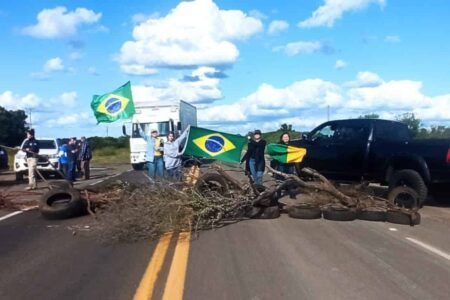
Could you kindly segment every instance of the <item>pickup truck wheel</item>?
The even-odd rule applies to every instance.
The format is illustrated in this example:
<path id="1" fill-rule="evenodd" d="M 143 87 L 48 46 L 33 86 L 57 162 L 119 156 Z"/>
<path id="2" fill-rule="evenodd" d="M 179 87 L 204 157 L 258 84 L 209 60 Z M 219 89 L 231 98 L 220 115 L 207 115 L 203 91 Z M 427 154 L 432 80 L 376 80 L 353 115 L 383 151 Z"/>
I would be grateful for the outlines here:
<path id="1" fill-rule="evenodd" d="M 324 209 L 323 210 L 323 215 L 324 219 L 336 221 L 352 221 L 356 219 L 357 217 L 357 213 L 356 209 L 349 208 L 337 206 L 329 206 Z"/>
<path id="2" fill-rule="evenodd" d="M 421 217 L 419 213 L 414 211 L 411 215 L 403 212 L 399 210 L 389 210 L 387 213 L 387 222 L 397 224 L 414 226 L 415 225 L 419 225 L 421 221 Z"/>
<path id="3" fill-rule="evenodd" d="M 412 188 L 418 195 L 418 202 L 420 206 L 424 203 L 427 197 L 428 193 L 428 189 L 424 181 L 421 176 L 417 171 L 409 169 L 403 169 L 405 170 L 400 170 L 394 173 L 391 177 L 389 181 L 389 189 L 390 191 L 399 186 L 404 186 Z"/>
<path id="4" fill-rule="evenodd" d="M 142 170 L 144 166 L 144 165 L 143 163 L 140 163 L 136 164 L 132 164 L 133 171 L 134 170 Z"/>
<path id="5" fill-rule="evenodd" d="M 299 205 L 291 207 L 288 209 L 288 213 L 289 217 L 299 219 L 320 219 L 322 216 L 322 211 L 320 207 L 312 205 L 304 204 L 306 205 Z"/>
<path id="6" fill-rule="evenodd" d="M 387 216 L 386 211 L 385 209 L 373 207 L 368 207 L 358 211 L 357 218 L 361 220 L 382 222 L 386 221 Z"/>
<path id="7" fill-rule="evenodd" d="M 398 206 L 410 209 L 414 209 L 419 207 L 419 197 L 417 193 L 414 189 L 404 186 L 398 186 L 391 190 L 388 195 L 388 200 L 389 202 Z"/>

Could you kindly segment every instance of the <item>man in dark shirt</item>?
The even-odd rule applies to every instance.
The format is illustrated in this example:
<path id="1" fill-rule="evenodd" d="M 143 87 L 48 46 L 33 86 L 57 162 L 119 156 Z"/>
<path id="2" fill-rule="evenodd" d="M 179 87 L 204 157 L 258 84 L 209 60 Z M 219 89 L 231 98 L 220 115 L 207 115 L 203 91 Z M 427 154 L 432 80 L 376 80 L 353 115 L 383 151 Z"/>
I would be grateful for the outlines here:
<path id="1" fill-rule="evenodd" d="M 28 176 L 29 184 L 26 190 L 33 190 L 37 188 L 37 184 L 35 175 L 36 173 L 37 165 L 38 161 L 39 145 L 38 141 L 34 138 L 35 134 L 34 129 L 29 129 L 27 132 L 27 138 L 24 143 L 22 149 L 26 154 L 28 169 Z"/>
<path id="2" fill-rule="evenodd" d="M 68 179 L 71 183 L 75 181 L 76 174 L 77 162 L 79 152 L 79 148 L 77 146 L 77 142 L 76 137 L 74 137 L 69 140 L 68 147 L 68 158 L 69 172 Z"/>
<path id="3" fill-rule="evenodd" d="M 247 162 L 252 176 L 256 184 L 261 185 L 263 181 L 263 177 L 265 168 L 265 159 L 264 154 L 266 145 L 266 141 L 262 139 L 262 135 L 260 130 L 255 130 L 253 135 L 253 139 L 249 141 L 248 146 L 247 152 L 241 160 L 241 163 L 245 161 Z"/>
<path id="4" fill-rule="evenodd" d="M 88 143 L 87 139 L 83 136 L 81 139 L 80 150 L 78 158 L 82 163 L 82 167 L 85 181 L 90 179 L 90 161 L 92 158 L 92 154 L 89 143 Z"/>

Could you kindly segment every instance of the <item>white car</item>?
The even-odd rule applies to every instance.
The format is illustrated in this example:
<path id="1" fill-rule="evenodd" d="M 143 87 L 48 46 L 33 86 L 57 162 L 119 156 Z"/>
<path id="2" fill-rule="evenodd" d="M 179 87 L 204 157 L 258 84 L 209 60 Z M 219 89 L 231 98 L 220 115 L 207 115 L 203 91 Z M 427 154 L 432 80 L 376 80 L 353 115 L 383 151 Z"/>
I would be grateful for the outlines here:
<path id="1" fill-rule="evenodd" d="M 39 158 L 37 168 L 39 172 L 44 173 L 49 173 L 56 174 L 56 169 L 52 166 L 58 167 L 58 153 L 61 142 L 59 139 L 49 138 L 37 138 L 38 143 L 40 148 L 39 155 L 45 156 Z M 24 176 L 24 175 L 28 175 L 28 165 L 26 159 L 26 153 L 23 151 L 19 151 L 14 158 L 14 170 L 16 177 L 16 181 L 22 181 Z M 25 139 L 22 143 L 21 149 L 25 141 Z M 51 163 L 50 165 L 49 160 Z"/>

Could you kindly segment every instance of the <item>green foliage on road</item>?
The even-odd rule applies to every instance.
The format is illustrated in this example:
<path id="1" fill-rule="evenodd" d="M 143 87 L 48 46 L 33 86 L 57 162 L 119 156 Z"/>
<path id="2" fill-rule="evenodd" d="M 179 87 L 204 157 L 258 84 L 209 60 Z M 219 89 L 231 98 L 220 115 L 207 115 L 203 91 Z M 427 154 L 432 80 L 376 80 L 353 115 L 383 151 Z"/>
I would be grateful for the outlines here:
<path id="1" fill-rule="evenodd" d="M 27 129 L 26 122 L 27 116 L 23 110 L 7 110 L 0 106 L 0 144 L 12 147 L 20 145 L 25 136 L 26 129 Z"/>

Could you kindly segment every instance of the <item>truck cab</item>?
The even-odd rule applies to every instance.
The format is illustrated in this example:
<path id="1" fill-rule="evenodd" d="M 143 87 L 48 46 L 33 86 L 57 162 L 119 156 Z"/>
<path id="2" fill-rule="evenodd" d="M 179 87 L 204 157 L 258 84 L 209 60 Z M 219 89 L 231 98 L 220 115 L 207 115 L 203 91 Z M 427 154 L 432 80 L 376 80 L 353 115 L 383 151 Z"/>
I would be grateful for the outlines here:
<path id="1" fill-rule="evenodd" d="M 167 136 L 170 131 L 174 132 L 176 137 L 180 135 L 189 125 L 197 126 L 197 116 L 196 107 L 184 101 L 183 100 L 172 102 L 135 102 L 136 113 L 133 116 L 131 124 L 128 124 L 129 133 L 125 124 L 123 128 L 123 133 L 130 137 L 130 161 L 133 169 L 138 170 L 142 169 L 146 161 L 146 143 L 144 139 L 141 135 L 141 131 L 147 135 L 150 135 L 151 130 L 157 130 L 163 141 L 166 141 Z"/>

